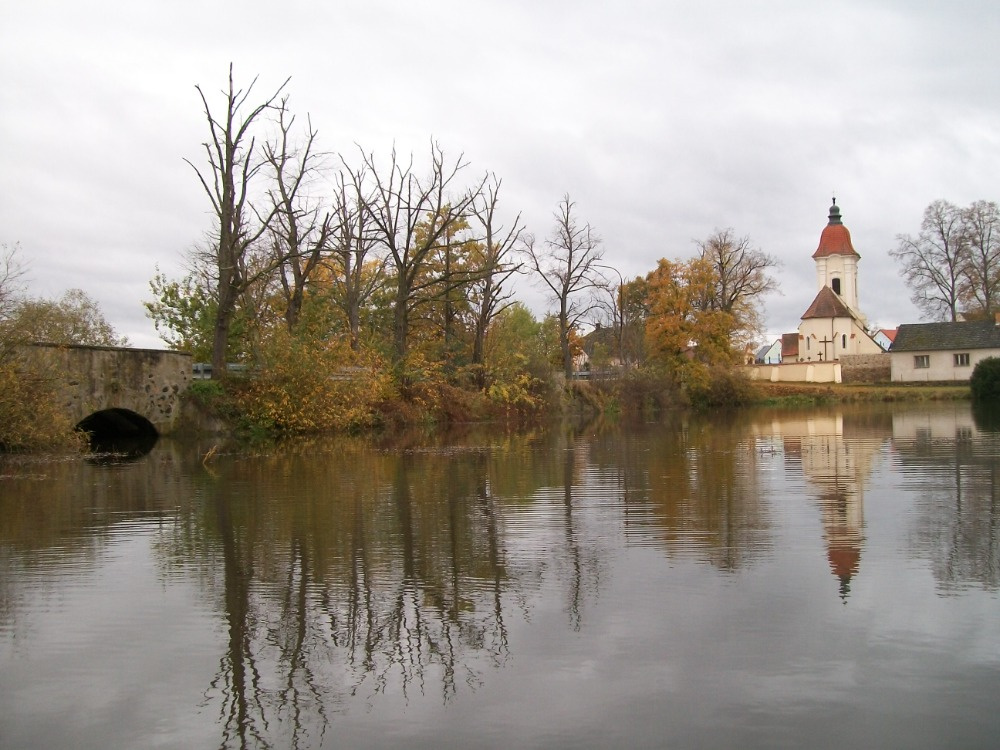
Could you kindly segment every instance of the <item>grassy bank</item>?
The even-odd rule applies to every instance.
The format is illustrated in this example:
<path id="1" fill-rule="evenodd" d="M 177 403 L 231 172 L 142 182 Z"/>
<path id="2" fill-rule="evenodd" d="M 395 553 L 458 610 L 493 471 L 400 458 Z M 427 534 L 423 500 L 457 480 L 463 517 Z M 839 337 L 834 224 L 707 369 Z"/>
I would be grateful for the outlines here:
<path id="1" fill-rule="evenodd" d="M 754 383 L 755 396 L 754 403 L 761 405 L 801 405 L 827 403 L 919 401 L 965 400 L 971 397 L 968 384 L 849 384 L 776 383 Z"/>

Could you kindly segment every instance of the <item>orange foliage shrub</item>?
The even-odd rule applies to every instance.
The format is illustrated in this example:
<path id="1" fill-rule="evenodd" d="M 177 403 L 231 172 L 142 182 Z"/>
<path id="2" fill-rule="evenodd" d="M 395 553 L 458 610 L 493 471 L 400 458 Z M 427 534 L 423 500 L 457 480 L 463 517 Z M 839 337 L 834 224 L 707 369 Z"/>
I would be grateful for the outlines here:
<path id="1" fill-rule="evenodd" d="M 392 389 L 391 378 L 374 356 L 355 352 L 345 343 L 337 341 L 318 341 L 314 338 L 293 336 L 284 329 L 277 329 L 269 334 L 263 345 L 260 366 L 235 392 L 237 403 L 245 418 L 251 425 L 281 432 L 296 433 L 343 430 L 369 425 L 377 421 L 377 406 Z"/>
<path id="2" fill-rule="evenodd" d="M 0 451 L 28 451 L 79 446 L 79 435 L 73 432 L 74 426 L 64 412 L 58 400 L 53 374 L 27 367 L 11 350 L 4 351 L 0 344 Z"/>

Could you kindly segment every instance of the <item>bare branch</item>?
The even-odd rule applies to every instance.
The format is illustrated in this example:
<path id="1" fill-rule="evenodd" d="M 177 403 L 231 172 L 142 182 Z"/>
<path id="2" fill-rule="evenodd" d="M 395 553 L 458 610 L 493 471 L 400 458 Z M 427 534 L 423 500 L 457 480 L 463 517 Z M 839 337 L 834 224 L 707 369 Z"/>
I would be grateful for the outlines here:
<path id="1" fill-rule="evenodd" d="M 968 247 L 962 231 L 960 208 L 940 199 L 929 205 L 925 211 L 920 234 L 915 238 L 908 235 L 898 235 L 898 246 L 888 253 L 902 265 L 901 274 L 911 288 L 911 300 L 929 317 L 957 320 L 963 280 L 962 271 L 968 261 Z"/>
<path id="2" fill-rule="evenodd" d="M 406 355 L 410 313 L 426 300 L 419 294 L 431 284 L 420 279 L 441 242 L 465 216 L 470 205 L 482 187 L 483 181 L 472 189 L 454 190 L 457 178 L 467 165 L 461 154 L 454 160 L 448 159 L 439 145 L 432 140 L 430 150 L 430 174 L 425 178 L 418 177 L 413 170 L 413 156 L 405 164 L 400 162 L 394 147 L 391 153 L 389 169 L 381 173 L 372 154 L 362 152 L 363 163 L 373 180 L 373 190 L 364 208 L 381 244 L 386 249 L 395 279 L 394 303 L 394 353 L 397 363 Z"/>
<path id="3" fill-rule="evenodd" d="M 545 251 L 540 251 L 535 245 L 533 236 L 524 245 L 530 264 L 544 285 L 550 290 L 553 300 L 558 306 L 557 316 L 559 323 L 564 373 L 568 378 L 572 373 L 572 353 L 570 349 L 570 333 L 587 314 L 600 304 L 593 295 L 581 300 L 581 293 L 601 287 L 602 279 L 596 268 L 603 256 L 600 239 L 589 223 L 579 226 L 574 212 L 575 204 L 566 193 L 555 213 L 556 225 L 553 233 L 545 242 Z"/>
<path id="4" fill-rule="evenodd" d="M 255 140 L 249 130 L 264 111 L 271 109 L 290 79 L 286 80 L 271 96 L 244 115 L 244 108 L 257 80 L 253 80 L 245 91 L 235 87 L 233 76 L 233 67 L 230 63 L 227 89 L 222 92 L 225 99 L 225 115 L 221 118 L 216 117 L 201 87 L 196 85 L 209 130 L 209 140 L 204 144 L 211 180 L 189 160 L 212 205 L 216 220 L 212 235 L 215 246 L 214 266 L 217 272 L 217 310 L 213 338 L 213 372 L 217 378 L 225 372 L 230 324 L 240 297 L 259 276 L 260 272 L 250 273 L 246 255 L 269 228 L 278 207 L 262 212 L 249 202 L 250 186 L 264 162 L 254 156 Z"/>

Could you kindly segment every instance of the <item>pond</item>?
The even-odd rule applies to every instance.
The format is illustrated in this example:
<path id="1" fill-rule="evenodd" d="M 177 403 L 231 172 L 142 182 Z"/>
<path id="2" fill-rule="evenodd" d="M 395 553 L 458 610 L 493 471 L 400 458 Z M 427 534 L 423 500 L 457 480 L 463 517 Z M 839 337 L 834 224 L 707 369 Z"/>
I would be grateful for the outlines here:
<path id="1" fill-rule="evenodd" d="M 261 450 L 159 441 L 148 455 L 133 461 L 9 457 L 0 464 L 0 745 L 4 748 L 382 748 L 996 747 L 1000 731 L 1000 435 L 965 402 L 927 405 L 871 405 L 675 416 L 655 424 L 556 426 L 521 432 L 469 427 L 457 433 L 301 441 Z"/>

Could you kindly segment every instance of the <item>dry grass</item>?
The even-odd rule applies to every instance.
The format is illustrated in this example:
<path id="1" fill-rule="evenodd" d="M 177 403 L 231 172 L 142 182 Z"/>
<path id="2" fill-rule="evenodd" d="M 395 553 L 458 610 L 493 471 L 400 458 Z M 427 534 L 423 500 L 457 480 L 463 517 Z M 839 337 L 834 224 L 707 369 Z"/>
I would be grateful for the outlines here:
<path id="1" fill-rule="evenodd" d="M 758 403 L 807 402 L 916 401 L 962 400 L 970 398 L 970 388 L 967 384 L 851 384 L 809 383 L 765 383 L 754 383 Z"/>

